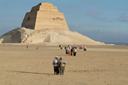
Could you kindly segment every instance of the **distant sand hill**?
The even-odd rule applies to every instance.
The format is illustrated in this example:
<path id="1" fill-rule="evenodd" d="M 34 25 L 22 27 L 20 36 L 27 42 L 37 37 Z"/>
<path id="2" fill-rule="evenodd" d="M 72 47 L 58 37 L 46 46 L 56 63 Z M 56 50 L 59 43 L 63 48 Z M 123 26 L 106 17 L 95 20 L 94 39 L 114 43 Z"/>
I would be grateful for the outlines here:
<path id="1" fill-rule="evenodd" d="M 29 29 L 22 27 L 21 28 L 17 28 L 13 30 L 8 32 L 9 33 L 6 33 L 0 37 L 0 43 L 46 43 L 61 44 L 66 44 L 75 45 L 73 44 L 80 45 L 105 45 L 104 43 L 98 42 L 91 39 L 83 35 L 78 33 L 79 32 L 74 32 L 62 29 L 49 29 L 35 30 Z"/>

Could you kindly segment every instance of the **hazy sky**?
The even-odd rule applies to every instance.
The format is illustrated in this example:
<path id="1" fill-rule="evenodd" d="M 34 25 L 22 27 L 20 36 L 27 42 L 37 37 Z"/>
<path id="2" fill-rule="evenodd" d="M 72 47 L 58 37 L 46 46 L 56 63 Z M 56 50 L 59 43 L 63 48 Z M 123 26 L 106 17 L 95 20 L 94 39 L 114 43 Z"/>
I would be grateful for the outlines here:
<path id="1" fill-rule="evenodd" d="M 21 27 L 22 22 L 26 12 L 30 12 L 30 11 L 32 7 L 37 5 L 41 2 L 47 2 L 51 3 L 58 8 L 59 12 L 63 12 L 67 22 L 68 26 L 71 31 L 76 31 L 84 35 L 85 35 L 94 40 L 104 42 L 123 42 L 128 43 L 128 0 L 0 0 L 0 36 L 9 31 L 15 29 L 13 28 Z"/>

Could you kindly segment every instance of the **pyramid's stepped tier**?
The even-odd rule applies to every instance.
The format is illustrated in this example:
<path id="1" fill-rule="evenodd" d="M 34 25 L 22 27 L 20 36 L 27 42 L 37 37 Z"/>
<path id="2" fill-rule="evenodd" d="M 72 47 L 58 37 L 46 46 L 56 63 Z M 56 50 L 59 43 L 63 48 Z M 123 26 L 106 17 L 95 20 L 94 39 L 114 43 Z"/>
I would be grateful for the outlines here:
<path id="1" fill-rule="evenodd" d="M 63 13 L 59 12 L 58 11 L 57 7 L 52 5 L 52 4 L 45 2 L 47 3 L 41 3 L 31 9 L 31 12 L 26 13 L 25 17 L 22 23 L 22 27 L 30 28 L 31 29 L 40 30 L 48 28 L 51 28 L 49 29 L 54 28 L 52 29 L 57 28 L 69 30 L 64 16 Z"/>
<path id="2" fill-rule="evenodd" d="M 54 5 L 50 3 L 45 2 L 47 3 L 41 3 L 36 6 L 32 7 L 31 12 L 36 11 L 49 11 L 58 12 L 58 10 L 56 6 L 52 6 Z"/>
<path id="3" fill-rule="evenodd" d="M 10 31 L 2 36 L 0 38 L 0 43 L 48 43 L 59 44 L 57 43 L 61 44 L 74 45 L 74 44 L 77 45 L 104 45 L 104 43 L 98 42 L 91 39 L 87 37 L 76 32 L 73 32 L 68 30 L 56 28 L 57 29 L 47 29 L 37 30 L 27 29 L 23 27 L 22 28 L 18 28 L 11 31 Z"/>

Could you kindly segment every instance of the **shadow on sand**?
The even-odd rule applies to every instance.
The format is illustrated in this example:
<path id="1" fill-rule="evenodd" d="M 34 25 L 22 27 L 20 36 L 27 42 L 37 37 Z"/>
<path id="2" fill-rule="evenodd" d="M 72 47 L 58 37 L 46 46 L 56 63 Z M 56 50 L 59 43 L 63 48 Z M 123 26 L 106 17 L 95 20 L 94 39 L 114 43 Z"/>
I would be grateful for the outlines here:
<path id="1" fill-rule="evenodd" d="M 23 73 L 34 74 L 38 74 L 49 75 L 53 75 L 55 74 L 48 73 L 44 73 L 32 72 L 20 71 L 10 71 L 13 72 Z"/>

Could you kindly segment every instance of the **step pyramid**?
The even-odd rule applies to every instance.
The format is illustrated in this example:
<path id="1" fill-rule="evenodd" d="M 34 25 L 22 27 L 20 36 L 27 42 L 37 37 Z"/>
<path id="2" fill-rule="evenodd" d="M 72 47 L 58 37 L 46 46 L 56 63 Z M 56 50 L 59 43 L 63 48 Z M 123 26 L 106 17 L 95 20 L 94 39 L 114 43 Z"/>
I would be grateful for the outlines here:
<path id="1" fill-rule="evenodd" d="M 22 23 L 22 27 L 25 27 L 31 29 L 38 30 L 50 28 L 50 29 L 53 28 L 53 29 L 56 28 L 64 29 L 69 30 L 69 29 L 68 27 L 63 13 L 59 12 L 58 11 L 57 7 L 55 6 L 53 6 L 53 4 L 46 2 L 45 3 L 41 3 L 36 6 L 32 7 L 31 11 L 27 13 L 26 14 L 24 18 Z"/>

